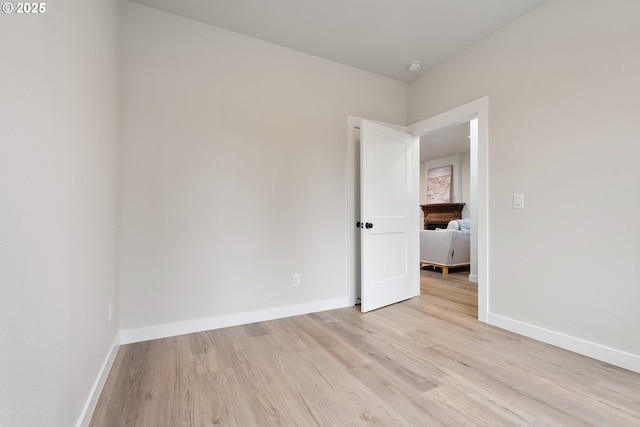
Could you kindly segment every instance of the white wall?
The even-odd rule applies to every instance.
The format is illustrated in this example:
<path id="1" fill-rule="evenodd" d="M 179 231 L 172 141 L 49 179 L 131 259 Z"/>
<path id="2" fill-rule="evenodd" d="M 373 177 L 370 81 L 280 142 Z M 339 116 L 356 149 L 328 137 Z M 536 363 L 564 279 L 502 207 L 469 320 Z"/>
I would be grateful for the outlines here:
<path id="1" fill-rule="evenodd" d="M 335 299 L 347 300 L 346 211 L 346 114 L 401 124 L 406 122 L 406 84 L 142 6 L 128 3 L 125 10 L 123 63 L 124 147 L 120 275 L 121 326 L 125 330 Z M 292 273 L 301 274 L 301 287 L 291 287 Z"/>
<path id="2" fill-rule="evenodd" d="M 445 166 L 452 165 L 452 194 L 451 203 L 465 203 L 461 217 L 466 219 L 470 218 L 470 157 L 469 153 L 462 153 L 441 158 L 429 160 L 421 163 L 421 204 L 426 204 L 428 187 L 428 170 L 434 168 Z"/>
<path id="3" fill-rule="evenodd" d="M 461 178 L 461 202 L 466 204 L 463 209 L 462 216 L 465 219 L 471 219 L 471 182 L 470 159 L 470 152 L 461 154 Z"/>
<path id="4" fill-rule="evenodd" d="M 114 344 L 118 328 L 117 317 L 108 324 L 108 303 L 113 302 L 117 311 L 116 222 L 116 160 L 119 135 L 119 31 L 118 1 L 69 1 L 46 3 L 48 8 L 43 15 L 2 14 L 0 28 L 0 195 L 0 311 L 2 321 L 0 325 L 0 426 L 72 426 L 79 422 L 95 381 Z"/>
<path id="5" fill-rule="evenodd" d="M 489 311 L 496 317 L 523 323 L 541 332 L 581 339 L 629 358 L 638 370 L 640 311 L 637 307 L 640 296 L 637 262 L 640 257 L 640 222 L 633 219 L 640 206 L 637 195 L 640 178 L 637 120 L 639 112 L 638 95 L 640 20 L 640 2 L 633 0 L 595 1 L 553 0 L 430 71 L 409 87 L 409 124 L 485 95 L 490 97 L 489 130 Z M 512 194 L 525 193 L 525 210 L 512 210 Z"/>

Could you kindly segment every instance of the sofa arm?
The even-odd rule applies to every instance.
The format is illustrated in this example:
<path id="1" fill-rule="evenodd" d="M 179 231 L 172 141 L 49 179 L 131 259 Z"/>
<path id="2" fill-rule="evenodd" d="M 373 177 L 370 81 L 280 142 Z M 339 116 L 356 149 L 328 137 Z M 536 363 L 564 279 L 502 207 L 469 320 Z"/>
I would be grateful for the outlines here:
<path id="1" fill-rule="evenodd" d="M 470 234 L 460 231 L 458 234 L 453 244 L 453 250 L 451 264 L 452 265 L 470 264 Z"/>
<path id="2" fill-rule="evenodd" d="M 446 265 L 451 265 L 452 255 L 454 251 L 453 245 L 456 235 L 458 232 L 454 230 L 420 230 L 420 261 L 437 264 Z"/>

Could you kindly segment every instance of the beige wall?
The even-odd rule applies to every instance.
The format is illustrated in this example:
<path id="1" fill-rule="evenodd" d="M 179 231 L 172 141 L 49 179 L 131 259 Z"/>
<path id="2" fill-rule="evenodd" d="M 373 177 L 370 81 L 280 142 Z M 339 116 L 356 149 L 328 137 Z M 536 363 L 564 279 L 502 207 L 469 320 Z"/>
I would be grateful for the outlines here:
<path id="1" fill-rule="evenodd" d="M 427 73 L 409 87 L 409 124 L 485 95 L 490 97 L 489 128 L 489 272 L 491 313 L 628 353 L 640 355 L 640 342 L 637 329 L 640 319 L 637 261 L 640 257 L 640 222 L 633 218 L 640 207 L 638 196 L 640 145 L 638 141 L 637 120 L 640 110 L 638 102 L 638 77 L 640 73 L 640 2 L 633 0 L 598 1 L 557 0 L 549 2 Z M 525 193 L 525 210 L 512 210 L 513 193 Z"/>
<path id="2" fill-rule="evenodd" d="M 350 114 L 403 125 L 406 120 L 406 84 L 314 57 L 129 2 L 125 12 L 123 64 L 124 150 L 120 269 L 121 327 L 128 329 L 347 297 L 347 234 L 346 117 Z M 301 287 L 291 287 L 293 273 L 301 274 Z"/>
<path id="3" fill-rule="evenodd" d="M 46 13 L 41 15 L 4 14 L 0 18 L 0 199 L 0 314 L 0 426 L 73 426 L 78 422 L 91 390 L 114 343 L 118 328 L 117 311 L 112 323 L 108 323 L 108 303 L 117 304 L 116 227 L 116 160 L 119 135 L 119 44 L 118 1 L 70 1 L 47 3 Z"/>

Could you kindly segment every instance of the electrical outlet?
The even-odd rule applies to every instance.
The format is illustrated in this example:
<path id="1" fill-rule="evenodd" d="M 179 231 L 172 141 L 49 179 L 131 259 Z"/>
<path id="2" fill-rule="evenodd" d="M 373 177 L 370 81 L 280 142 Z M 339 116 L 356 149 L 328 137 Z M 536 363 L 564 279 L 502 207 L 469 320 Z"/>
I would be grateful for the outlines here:
<path id="1" fill-rule="evenodd" d="M 111 323 L 112 321 L 112 303 L 109 303 L 108 306 L 108 322 Z"/>
<path id="2" fill-rule="evenodd" d="M 298 274 L 293 274 L 292 279 L 292 286 L 296 287 L 299 286 L 300 286 L 300 275 Z"/>

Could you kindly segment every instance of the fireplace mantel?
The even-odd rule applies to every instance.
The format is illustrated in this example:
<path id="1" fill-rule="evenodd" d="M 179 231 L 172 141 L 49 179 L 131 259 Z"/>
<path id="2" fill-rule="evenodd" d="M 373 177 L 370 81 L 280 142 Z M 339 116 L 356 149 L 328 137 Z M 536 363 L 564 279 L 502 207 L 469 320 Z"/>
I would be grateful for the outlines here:
<path id="1" fill-rule="evenodd" d="M 462 218 L 462 211 L 465 203 L 439 203 L 435 204 L 430 204 L 420 205 L 424 213 L 424 229 L 446 228 L 449 221 Z"/>

